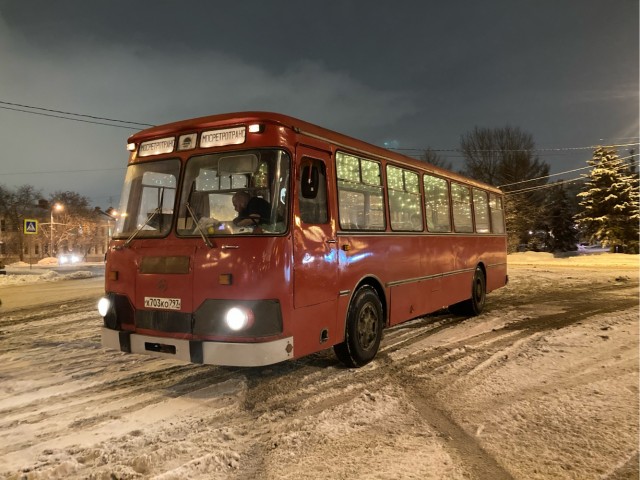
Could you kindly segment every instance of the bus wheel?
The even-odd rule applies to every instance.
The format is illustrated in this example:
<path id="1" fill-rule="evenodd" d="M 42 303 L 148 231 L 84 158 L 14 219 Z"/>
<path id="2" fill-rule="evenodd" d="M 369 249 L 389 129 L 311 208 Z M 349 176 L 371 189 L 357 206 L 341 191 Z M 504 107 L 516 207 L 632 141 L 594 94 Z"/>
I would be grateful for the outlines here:
<path id="1" fill-rule="evenodd" d="M 383 312 L 380 300 L 376 292 L 372 287 L 364 286 L 358 290 L 349 308 L 344 342 L 334 346 L 335 353 L 339 360 L 350 367 L 360 367 L 370 362 L 376 356 L 382 336 L 383 322 Z"/>
<path id="2" fill-rule="evenodd" d="M 467 316 L 474 316 L 478 315 L 483 311 L 486 300 L 486 279 L 483 271 L 480 267 L 476 267 L 471 287 L 471 298 L 462 302 L 449 306 L 449 310 L 456 315 Z"/>

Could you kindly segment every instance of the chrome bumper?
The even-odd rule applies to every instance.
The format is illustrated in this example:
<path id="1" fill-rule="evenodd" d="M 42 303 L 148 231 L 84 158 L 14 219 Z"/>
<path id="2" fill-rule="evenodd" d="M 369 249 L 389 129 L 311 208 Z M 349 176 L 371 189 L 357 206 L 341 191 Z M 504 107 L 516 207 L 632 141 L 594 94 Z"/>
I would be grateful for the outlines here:
<path id="1" fill-rule="evenodd" d="M 191 363 L 246 367 L 270 365 L 293 358 L 294 354 L 293 343 L 293 337 L 286 338 L 268 342 L 254 343 L 235 343 L 198 341 L 161 337 L 156 337 L 114 330 L 103 327 L 101 333 L 102 347 L 126 352 L 142 354 L 165 358 L 169 358 Z"/>

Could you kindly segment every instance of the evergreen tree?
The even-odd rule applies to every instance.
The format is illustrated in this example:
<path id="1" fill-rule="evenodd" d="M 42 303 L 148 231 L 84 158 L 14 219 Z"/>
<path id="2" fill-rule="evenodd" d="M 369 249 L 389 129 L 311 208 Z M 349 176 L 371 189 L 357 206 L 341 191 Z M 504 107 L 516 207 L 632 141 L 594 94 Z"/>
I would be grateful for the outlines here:
<path id="1" fill-rule="evenodd" d="M 549 201 L 547 208 L 548 230 L 550 233 L 548 240 L 548 245 L 550 250 L 556 252 L 576 251 L 577 247 L 577 231 L 573 217 L 575 212 L 573 208 L 566 190 L 562 183 L 550 188 Z"/>
<path id="2" fill-rule="evenodd" d="M 639 195 L 638 180 L 637 176 L 632 174 L 628 164 L 620 160 L 615 150 L 607 147 L 598 147 L 594 152 L 593 158 L 586 162 L 592 166 L 583 190 L 579 194 L 581 211 L 574 217 L 585 235 L 592 241 L 598 241 L 615 252 L 638 253 L 639 222 L 640 218 L 638 199 Z"/>

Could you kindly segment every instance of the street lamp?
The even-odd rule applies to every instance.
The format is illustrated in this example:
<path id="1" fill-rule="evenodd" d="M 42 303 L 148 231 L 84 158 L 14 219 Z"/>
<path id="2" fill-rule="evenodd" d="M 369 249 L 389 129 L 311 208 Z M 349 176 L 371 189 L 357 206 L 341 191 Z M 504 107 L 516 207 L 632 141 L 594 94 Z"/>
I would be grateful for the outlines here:
<path id="1" fill-rule="evenodd" d="M 52 206 L 51 210 L 50 223 L 50 256 L 53 257 L 53 243 L 54 229 L 54 225 L 53 214 L 54 210 L 59 212 L 60 211 L 64 209 L 63 205 L 59 203 L 57 203 Z"/>

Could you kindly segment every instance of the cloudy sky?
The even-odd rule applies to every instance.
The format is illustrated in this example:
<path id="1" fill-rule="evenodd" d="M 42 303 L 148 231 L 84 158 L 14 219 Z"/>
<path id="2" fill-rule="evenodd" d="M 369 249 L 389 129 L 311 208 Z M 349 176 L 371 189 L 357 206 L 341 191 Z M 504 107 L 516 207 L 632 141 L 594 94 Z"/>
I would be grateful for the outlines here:
<path id="1" fill-rule="evenodd" d="M 637 0 L 396 0 L 309 1 L 305 0 L 173 1 L 0 0 L 0 184 L 10 188 L 29 183 L 46 194 L 58 190 L 72 190 L 90 198 L 93 205 L 105 208 L 118 203 L 127 158 L 126 139 L 135 129 L 72 121 L 18 110 L 64 116 L 58 113 L 29 109 L 20 105 L 148 124 L 160 124 L 185 118 L 233 111 L 266 110 L 289 114 L 373 143 L 405 149 L 412 155 L 427 147 L 440 150 L 458 167 L 460 160 L 457 151 L 461 135 L 479 127 L 517 126 L 533 136 L 540 155 L 556 173 L 585 166 L 591 152 L 586 146 L 637 143 L 639 124 L 639 9 Z M 630 147 L 621 147 L 618 153 L 626 155 Z"/>

